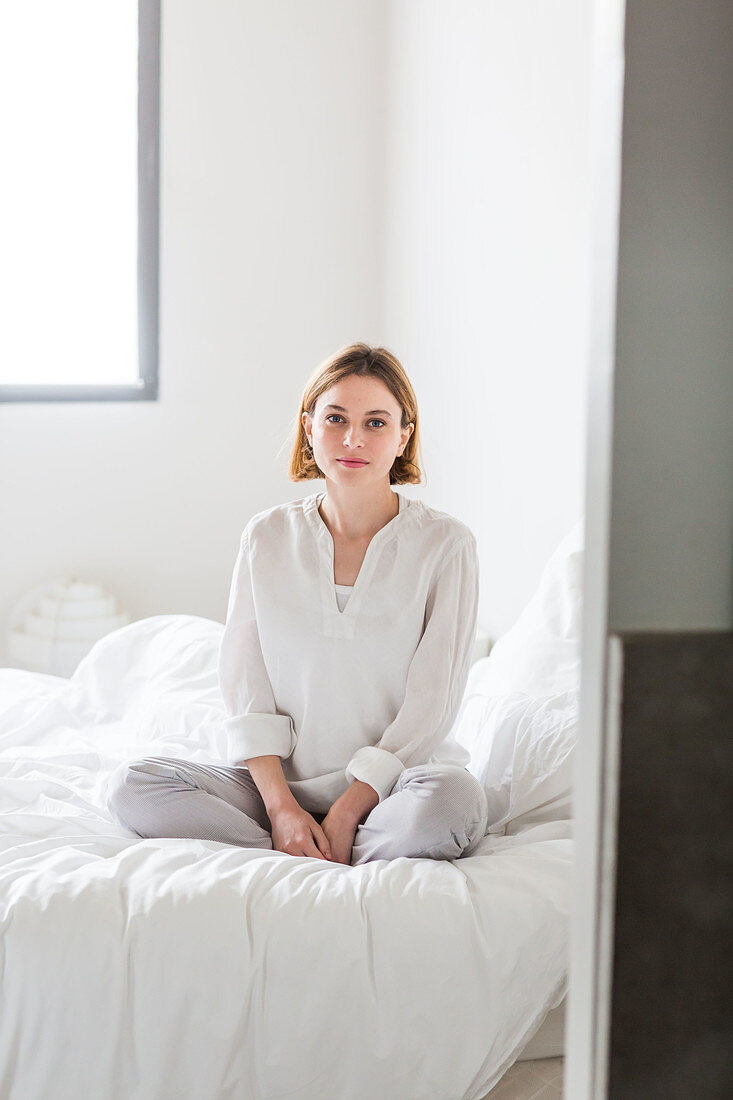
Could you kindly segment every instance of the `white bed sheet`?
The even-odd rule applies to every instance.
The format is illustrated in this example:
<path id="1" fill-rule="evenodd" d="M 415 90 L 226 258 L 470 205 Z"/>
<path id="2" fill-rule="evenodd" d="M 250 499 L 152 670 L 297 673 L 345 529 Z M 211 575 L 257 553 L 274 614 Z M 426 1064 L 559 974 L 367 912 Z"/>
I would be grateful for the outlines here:
<path id="1" fill-rule="evenodd" d="M 3 1017 L 0 1029 L 0 1095 L 5 1100 L 209 1098 L 320 1100 L 477 1100 L 495 1084 L 565 993 L 573 852 L 570 821 L 549 822 L 508 837 L 486 837 L 475 855 L 453 862 L 403 858 L 353 867 L 199 840 L 139 838 L 113 821 L 105 805 L 106 779 L 119 762 L 145 754 L 177 755 L 204 762 L 222 762 L 224 712 L 216 680 L 216 655 L 223 626 L 193 616 L 155 616 L 122 628 L 98 642 L 70 680 L 10 669 L 0 669 L 0 918 L 2 930 Z"/>

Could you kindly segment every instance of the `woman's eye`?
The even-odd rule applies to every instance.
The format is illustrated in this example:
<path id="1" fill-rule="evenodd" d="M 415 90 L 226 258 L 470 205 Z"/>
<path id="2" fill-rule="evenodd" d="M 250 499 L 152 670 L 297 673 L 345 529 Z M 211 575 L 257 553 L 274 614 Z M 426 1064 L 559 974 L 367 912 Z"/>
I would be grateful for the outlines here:
<path id="1" fill-rule="evenodd" d="M 343 418 L 338 414 L 331 414 L 325 418 L 327 422 L 333 421 L 334 419 L 339 421 Z M 377 418 L 373 418 L 367 423 L 372 424 L 376 424 L 380 426 L 384 426 L 385 422 L 384 422 Z"/>

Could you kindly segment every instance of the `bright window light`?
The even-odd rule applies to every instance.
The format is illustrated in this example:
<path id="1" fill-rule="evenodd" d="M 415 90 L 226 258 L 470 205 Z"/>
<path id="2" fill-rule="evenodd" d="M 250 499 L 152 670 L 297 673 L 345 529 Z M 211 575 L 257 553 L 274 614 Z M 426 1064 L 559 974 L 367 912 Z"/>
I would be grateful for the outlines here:
<path id="1" fill-rule="evenodd" d="M 137 192 L 138 4 L 130 0 L 25 0 L 0 6 L 0 96 L 3 143 L 0 213 L 0 384 L 129 384 L 138 382 L 137 289 Z"/>

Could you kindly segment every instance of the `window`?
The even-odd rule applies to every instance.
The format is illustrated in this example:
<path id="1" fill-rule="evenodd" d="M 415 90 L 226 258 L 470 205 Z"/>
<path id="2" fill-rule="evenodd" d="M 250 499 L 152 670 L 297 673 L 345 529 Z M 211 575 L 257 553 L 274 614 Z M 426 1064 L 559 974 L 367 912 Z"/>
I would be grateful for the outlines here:
<path id="1" fill-rule="evenodd" d="M 0 189 L 0 401 L 136 400 L 158 398 L 158 285 L 160 0 L 63 0 L 28 0 L 20 4 L 4 5 L 0 17 L 0 97 L 5 157 Z"/>

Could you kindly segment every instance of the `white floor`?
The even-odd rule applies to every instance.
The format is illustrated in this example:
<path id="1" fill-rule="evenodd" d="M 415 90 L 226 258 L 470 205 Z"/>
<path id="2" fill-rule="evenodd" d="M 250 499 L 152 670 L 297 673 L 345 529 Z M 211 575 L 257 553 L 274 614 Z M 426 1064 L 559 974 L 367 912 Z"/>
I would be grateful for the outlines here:
<path id="1" fill-rule="evenodd" d="M 493 1089 L 482 1100 L 562 1100 L 563 1092 L 563 1059 L 558 1057 L 515 1063 Z"/>

